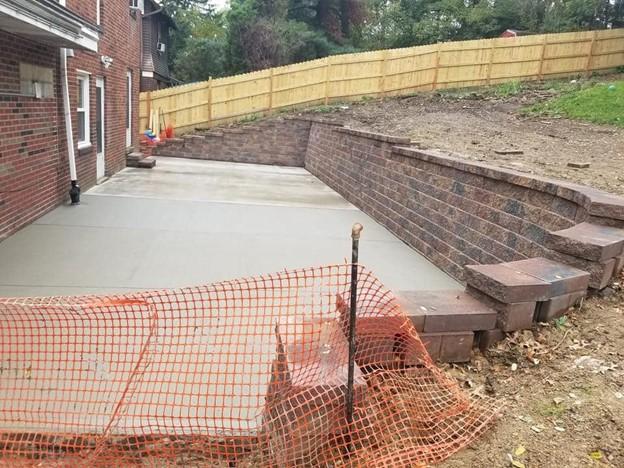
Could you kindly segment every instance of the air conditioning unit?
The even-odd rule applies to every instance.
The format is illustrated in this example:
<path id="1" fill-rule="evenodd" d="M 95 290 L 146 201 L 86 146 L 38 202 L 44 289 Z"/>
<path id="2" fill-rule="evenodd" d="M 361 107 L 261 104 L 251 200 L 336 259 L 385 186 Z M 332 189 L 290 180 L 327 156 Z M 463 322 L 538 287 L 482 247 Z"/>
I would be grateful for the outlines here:
<path id="1" fill-rule="evenodd" d="M 166 44 L 161 42 L 158 42 L 157 45 L 157 51 L 160 53 L 164 53 L 166 50 Z"/>

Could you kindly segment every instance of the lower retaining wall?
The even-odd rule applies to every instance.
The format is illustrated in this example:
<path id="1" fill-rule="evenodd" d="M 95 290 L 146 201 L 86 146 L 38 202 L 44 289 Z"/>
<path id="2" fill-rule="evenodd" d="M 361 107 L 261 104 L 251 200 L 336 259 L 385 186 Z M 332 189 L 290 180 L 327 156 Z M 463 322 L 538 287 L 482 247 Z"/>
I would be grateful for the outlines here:
<path id="1" fill-rule="evenodd" d="M 261 121 L 257 123 L 202 131 L 167 140 L 152 149 L 151 155 L 232 162 L 287 166 L 303 167 L 310 128 L 312 121 L 297 119 L 284 119 L 278 118 Z"/>

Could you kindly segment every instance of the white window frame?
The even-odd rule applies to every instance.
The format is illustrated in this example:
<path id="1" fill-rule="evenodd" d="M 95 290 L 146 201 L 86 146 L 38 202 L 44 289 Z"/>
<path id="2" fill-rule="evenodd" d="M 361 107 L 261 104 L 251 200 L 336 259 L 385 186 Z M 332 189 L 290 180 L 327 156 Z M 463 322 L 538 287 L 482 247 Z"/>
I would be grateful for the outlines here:
<path id="1" fill-rule="evenodd" d="M 141 11 L 142 14 L 144 14 L 144 0 L 129 0 L 129 5 L 131 9 L 135 9 Z"/>
<path id="2" fill-rule="evenodd" d="M 80 124 L 80 114 L 83 113 L 85 121 L 84 128 L 85 131 L 84 140 L 78 140 L 78 149 L 86 148 L 91 146 L 90 133 L 90 75 L 86 73 L 77 72 L 78 87 L 78 91 L 80 91 L 80 81 L 84 82 L 82 99 L 83 107 L 79 107 L 77 102 L 76 111 L 78 115 L 78 127 Z"/>
<path id="3" fill-rule="evenodd" d="M 99 25 L 101 24 L 101 0 L 96 0 L 96 24 Z"/>

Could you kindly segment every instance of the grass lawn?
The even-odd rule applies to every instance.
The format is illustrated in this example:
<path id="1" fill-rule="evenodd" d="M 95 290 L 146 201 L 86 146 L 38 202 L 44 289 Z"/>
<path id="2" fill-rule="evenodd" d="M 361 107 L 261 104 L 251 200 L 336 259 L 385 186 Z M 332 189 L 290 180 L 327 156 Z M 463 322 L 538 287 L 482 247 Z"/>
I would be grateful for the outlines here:
<path id="1" fill-rule="evenodd" d="M 545 115 L 555 117 L 565 117 L 573 119 L 578 119 L 600 124 L 609 124 L 624 127 L 624 80 L 607 83 L 599 83 L 587 88 L 566 92 L 560 96 L 531 106 L 523 110 L 530 115 Z"/>

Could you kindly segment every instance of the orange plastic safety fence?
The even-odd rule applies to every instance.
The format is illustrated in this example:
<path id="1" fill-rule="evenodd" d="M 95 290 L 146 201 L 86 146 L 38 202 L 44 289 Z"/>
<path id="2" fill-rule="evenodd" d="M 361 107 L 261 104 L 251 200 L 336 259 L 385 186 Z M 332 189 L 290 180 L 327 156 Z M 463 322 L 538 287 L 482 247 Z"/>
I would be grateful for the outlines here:
<path id="1" fill-rule="evenodd" d="M 15 465 L 66 466 L 416 466 L 442 460 L 469 443 L 492 422 L 497 409 L 493 401 L 471 398 L 432 363 L 411 323 L 393 297 L 371 273 L 359 266 L 354 422 L 348 425 L 345 410 L 348 357 L 347 333 L 351 266 L 346 264 L 286 272 L 186 289 L 101 297 L 90 296 L 25 299 L 0 299 L 0 461 Z"/>

